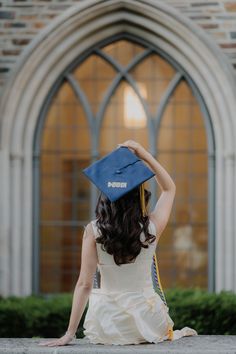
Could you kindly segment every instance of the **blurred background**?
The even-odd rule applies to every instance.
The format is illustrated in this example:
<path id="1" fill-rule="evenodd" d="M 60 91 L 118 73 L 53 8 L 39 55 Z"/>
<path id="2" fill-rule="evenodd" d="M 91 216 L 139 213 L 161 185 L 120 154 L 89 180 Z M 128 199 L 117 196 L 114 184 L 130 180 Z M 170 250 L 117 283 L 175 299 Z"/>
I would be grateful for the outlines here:
<path id="1" fill-rule="evenodd" d="M 93 216 L 97 198 L 97 192 L 83 174 L 82 169 L 90 164 L 92 159 L 99 158 L 113 150 L 118 144 L 128 139 L 135 139 L 152 152 L 173 178 L 177 187 L 176 199 L 170 221 L 162 237 L 159 255 L 164 286 L 179 284 L 186 286 L 197 285 L 207 288 L 207 239 L 208 233 L 207 216 L 208 200 L 207 181 L 207 141 L 201 104 L 196 98 L 187 80 L 178 69 L 159 53 L 152 51 L 147 47 L 126 39 L 120 39 L 96 49 L 96 53 L 92 52 L 83 62 L 71 70 L 50 102 L 46 116 L 39 118 L 45 120 L 40 133 L 40 168 L 36 172 L 40 173 L 40 182 L 38 192 L 38 202 L 40 202 L 40 212 L 37 226 L 40 237 L 40 258 L 41 270 L 40 287 L 43 292 L 70 290 L 78 275 L 83 228 Z M 97 141 L 95 156 L 91 156 L 92 141 Z M 122 77 L 122 70 L 128 67 L 126 77 Z M 154 188 L 153 203 L 159 195 Z M 135 66 L 136 58 L 144 57 Z"/>
<path id="2" fill-rule="evenodd" d="M 76 55 L 76 44 L 69 60 L 66 43 L 59 42 L 66 36 L 68 43 L 76 35 L 76 31 L 67 35 L 67 23 L 76 13 L 78 32 L 90 15 L 103 24 L 122 9 L 124 15 L 137 12 L 141 2 L 125 1 L 127 9 L 118 1 L 105 1 L 105 6 L 112 5 L 109 13 L 100 14 L 101 1 L 16 1 L 2 1 L 0 12 L 1 60 L 0 64 L 2 101 L 0 108 L 2 112 L 2 168 L 1 190 L 2 195 L 1 258 L 1 295 L 49 294 L 72 291 L 79 275 L 82 238 L 84 227 L 94 216 L 98 192 L 83 175 L 82 169 L 111 151 L 120 143 L 128 139 L 136 140 L 152 153 L 172 177 L 177 187 L 175 200 L 169 222 L 160 239 L 157 252 L 163 289 L 179 286 L 186 288 L 198 287 L 213 292 L 223 289 L 236 289 L 235 258 L 234 216 L 231 212 L 233 200 L 223 198 L 226 181 L 222 175 L 225 165 L 219 161 L 219 175 L 216 168 L 217 150 L 221 155 L 223 143 L 216 146 L 216 131 L 219 136 L 222 131 L 222 140 L 227 146 L 227 141 L 217 117 L 221 117 L 222 125 L 227 124 L 227 116 L 236 102 L 230 97 L 235 81 L 236 57 L 236 1 L 157 1 L 152 4 L 161 17 L 155 19 L 159 29 L 156 39 L 160 40 L 160 45 L 154 43 L 153 34 L 138 35 L 143 17 L 143 24 L 149 15 L 147 2 L 143 7 L 143 14 L 137 14 L 142 19 L 135 25 L 138 31 L 125 30 L 125 26 L 113 34 L 111 29 L 102 38 L 96 39 L 97 33 L 91 31 L 86 47 Z M 218 110 L 220 87 L 221 82 L 228 93 L 228 100 L 222 108 L 226 112 L 223 117 Z M 152 209 L 161 192 L 156 183 L 152 181 L 145 186 L 152 191 L 152 198 L 149 208 Z M 172 40 L 173 53 L 163 43 L 172 42 L 164 32 L 166 28 L 177 36 Z M 234 159 L 230 158 L 228 178 L 233 182 Z M 223 238 L 226 230 L 229 236 L 217 246 L 217 236 Z M 182 59 L 176 48 L 184 59 L 192 49 L 192 62 Z M 175 22 L 167 24 L 164 19 L 167 15 Z M 218 81 L 217 86 L 212 79 L 215 74 Z M 222 76 L 222 82 L 217 78 L 219 72 Z M 64 34 L 55 36 L 60 29 Z M 49 39 L 53 45 L 49 51 Z M 56 60 L 49 62 L 54 55 Z M 48 59 L 47 75 L 45 70 Z M 85 11 L 85 17 L 79 15 Z M 41 58 L 44 52 L 44 63 Z M 55 76 L 54 67 L 58 70 Z"/>

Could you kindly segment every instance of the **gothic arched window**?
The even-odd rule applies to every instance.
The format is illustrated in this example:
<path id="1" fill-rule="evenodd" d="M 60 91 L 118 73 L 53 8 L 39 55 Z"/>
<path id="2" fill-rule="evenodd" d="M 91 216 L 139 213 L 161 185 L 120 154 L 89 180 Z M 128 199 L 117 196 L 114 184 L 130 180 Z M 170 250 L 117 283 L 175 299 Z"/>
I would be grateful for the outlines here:
<path id="1" fill-rule="evenodd" d="M 208 287 L 210 249 L 208 244 L 209 232 L 208 212 L 209 204 L 208 178 L 208 141 L 206 125 L 207 114 L 204 110 L 204 104 L 198 94 L 195 86 L 183 69 L 159 50 L 142 41 L 127 35 L 122 35 L 104 42 L 87 52 L 69 67 L 61 76 L 50 94 L 40 117 L 35 140 L 35 155 L 40 163 L 35 165 L 35 208 L 36 212 L 35 229 L 35 290 L 45 293 L 71 291 L 79 274 L 81 243 L 83 227 L 92 219 L 97 197 L 97 192 L 80 171 L 92 162 L 109 152 L 126 139 L 135 139 L 146 147 L 170 173 L 177 187 L 175 201 L 169 222 L 160 239 L 157 253 L 162 284 L 166 288 L 176 286 L 190 287 L 191 286 Z M 152 182 L 149 186 L 153 194 L 151 208 L 160 194 L 159 188 Z M 40 273 L 37 279 L 36 270 Z"/>

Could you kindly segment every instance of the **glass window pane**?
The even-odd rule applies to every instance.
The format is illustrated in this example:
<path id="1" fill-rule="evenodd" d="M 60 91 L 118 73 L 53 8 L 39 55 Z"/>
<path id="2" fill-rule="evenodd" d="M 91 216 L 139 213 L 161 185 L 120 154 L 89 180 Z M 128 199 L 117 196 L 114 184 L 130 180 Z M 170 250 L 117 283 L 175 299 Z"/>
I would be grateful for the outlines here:
<path id="1" fill-rule="evenodd" d="M 116 70 L 106 61 L 102 58 L 94 54 L 89 57 L 79 66 L 74 70 L 73 74 L 83 92 L 86 96 L 89 102 L 91 108 L 94 114 L 98 111 L 100 103 L 101 103 L 105 94 L 113 80 L 116 74 Z"/>
<path id="2" fill-rule="evenodd" d="M 77 279 L 80 267 L 80 257 L 83 228 L 91 219 L 91 213 L 94 209 L 91 185 L 81 171 L 93 161 L 92 151 L 95 152 L 95 141 L 99 142 L 97 157 L 101 157 L 115 148 L 117 144 L 129 139 L 136 140 L 149 150 L 151 142 L 156 141 L 157 158 L 174 180 L 177 187 L 176 195 L 167 225 L 160 238 L 157 251 L 163 288 L 177 286 L 188 287 L 194 285 L 207 288 L 208 209 L 208 170 L 207 137 L 201 109 L 187 82 L 183 78 L 169 98 L 157 131 L 151 130 L 148 123 L 150 119 L 157 119 L 156 115 L 161 101 L 165 97 L 167 88 L 177 71 L 174 67 L 159 55 L 153 52 L 129 71 L 138 89 L 138 95 L 124 76 L 108 101 L 99 130 L 95 131 L 95 126 L 91 127 L 83 106 L 69 82 L 65 79 L 52 100 L 45 117 L 41 140 L 40 169 L 40 218 L 39 222 L 40 242 L 40 292 L 50 292 L 71 291 Z M 95 118 L 113 81 L 118 73 L 112 65 L 95 53 L 92 54 L 70 72 L 79 87 L 87 98 L 89 106 Z M 121 65 L 126 66 L 139 54 L 145 51 L 145 47 L 124 39 L 110 43 L 99 49 L 114 59 Z M 161 193 L 161 189 L 157 185 L 157 199 Z M 143 107 L 142 100 L 146 103 L 147 111 Z"/>
<path id="3" fill-rule="evenodd" d="M 177 273 L 170 278 L 168 285 L 176 285 L 188 287 L 194 284 L 200 286 L 207 288 L 207 252 L 208 248 L 207 241 L 208 211 L 208 176 L 207 140 L 201 111 L 191 90 L 186 81 L 182 80 L 170 98 L 164 114 L 161 121 L 157 139 L 157 145 L 158 159 L 171 175 L 176 185 L 176 193 L 175 200 L 173 205 L 174 211 L 169 221 L 173 227 L 172 240 L 173 244 L 172 251 L 172 255 Z M 159 242 L 166 237 L 166 230 L 164 230 Z M 172 133 L 167 133 L 169 129 Z"/>
<path id="4" fill-rule="evenodd" d="M 143 46 L 140 45 L 126 40 L 120 40 L 116 41 L 109 44 L 102 48 L 103 52 L 104 52 L 112 57 L 123 66 L 127 66 L 129 63 L 133 58 L 144 50 Z"/>
<path id="5" fill-rule="evenodd" d="M 134 90 L 126 81 L 122 81 L 110 100 L 106 109 L 100 134 L 100 150 L 101 154 L 107 153 L 115 148 L 118 144 L 130 139 L 138 140 L 142 144 L 147 147 L 148 143 L 147 118 L 140 100 Z"/>
<path id="6" fill-rule="evenodd" d="M 57 227 L 41 226 L 41 279 L 40 284 L 42 292 L 47 292 L 51 293 L 58 292 L 70 292 L 72 284 L 75 284 L 76 280 L 77 280 L 80 266 L 80 257 L 77 256 L 81 251 L 81 247 L 83 231 L 83 227 Z"/>
<path id="7" fill-rule="evenodd" d="M 133 69 L 131 71 L 133 78 L 142 85 L 144 85 L 146 89 L 146 99 L 151 113 L 154 117 L 156 116 L 157 108 L 172 78 L 174 77 L 175 71 L 171 65 L 167 63 L 164 59 L 155 54 L 151 54 L 146 58 Z"/>
<path id="8" fill-rule="evenodd" d="M 40 284 L 40 291 L 47 292 L 71 291 L 79 271 L 81 240 L 83 230 L 80 225 L 86 224 L 90 218 L 90 185 L 81 170 L 89 165 L 91 160 L 90 152 L 91 144 L 87 120 L 80 102 L 76 96 L 69 83 L 64 81 L 52 101 L 45 120 L 41 143 L 40 168 L 40 236 L 41 247 L 40 260 L 41 273 Z"/>

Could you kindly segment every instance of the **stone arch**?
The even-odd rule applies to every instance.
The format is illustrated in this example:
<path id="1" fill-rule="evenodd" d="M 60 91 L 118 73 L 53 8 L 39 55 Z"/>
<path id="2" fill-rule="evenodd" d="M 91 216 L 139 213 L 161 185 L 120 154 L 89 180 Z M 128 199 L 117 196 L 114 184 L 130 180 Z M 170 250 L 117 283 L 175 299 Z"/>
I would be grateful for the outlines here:
<path id="1" fill-rule="evenodd" d="M 236 281 L 234 272 L 236 248 L 234 234 L 236 229 L 234 213 L 236 190 L 234 182 L 235 174 L 235 152 L 236 122 L 233 117 L 236 107 L 234 92 L 236 84 L 233 70 L 224 55 L 205 33 L 173 8 L 162 1 L 132 0 L 90 0 L 76 4 L 58 17 L 37 36 L 22 54 L 2 97 L 1 106 L 2 113 L 0 143 L 0 160 L 2 173 L 1 196 L 2 209 L 1 232 L 1 246 L 4 256 L 1 263 L 2 283 L 1 293 L 18 295 L 31 294 L 32 288 L 32 150 L 34 133 L 40 109 L 51 87 L 65 67 L 76 57 L 101 40 L 121 32 L 127 32 L 147 40 L 167 53 L 183 66 L 193 79 L 205 101 L 210 116 L 215 138 L 216 148 L 215 154 L 210 149 L 210 157 L 216 165 L 216 201 L 215 230 L 216 290 L 229 289 L 236 291 Z"/>

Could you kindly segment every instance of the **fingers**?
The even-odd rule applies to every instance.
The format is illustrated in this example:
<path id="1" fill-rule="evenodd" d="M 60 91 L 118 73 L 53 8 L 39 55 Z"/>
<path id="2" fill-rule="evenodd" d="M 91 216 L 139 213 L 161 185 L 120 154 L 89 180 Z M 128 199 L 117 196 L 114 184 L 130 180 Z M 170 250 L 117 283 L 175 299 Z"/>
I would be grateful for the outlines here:
<path id="1" fill-rule="evenodd" d="M 52 343 L 54 342 L 51 341 L 49 342 L 41 342 L 37 344 L 40 346 L 47 346 Z"/>
<path id="2" fill-rule="evenodd" d="M 135 141 L 131 140 L 128 140 L 123 143 L 119 144 L 118 143 L 118 147 L 125 146 L 123 147 L 128 147 L 131 151 L 136 152 L 138 148 L 139 145 L 140 144 Z"/>
<path id="3" fill-rule="evenodd" d="M 117 144 L 121 146 L 133 147 L 133 148 L 137 146 L 138 144 L 136 141 L 132 140 L 128 140 L 120 144 Z"/>
<path id="4" fill-rule="evenodd" d="M 59 343 L 53 342 L 49 342 L 47 343 L 37 344 L 40 346 L 49 346 L 47 347 L 59 346 L 64 345 Z"/>
<path id="5" fill-rule="evenodd" d="M 53 343 L 52 343 L 48 345 L 49 347 L 58 346 L 62 346 L 68 344 L 66 343 L 59 342 L 55 342 Z"/>
<path id="6" fill-rule="evenodd" d="M 130 146 L 123 144 L 118 144 L 118 147 L 117 148 L 123 147 L 127 147 L 128 149 L 134 153 L 135 153 L 135 149 L 130 147 Z"/>
<path id="7" fill-rule="evenodd" d="M 54 340 L 52 341 L 46 342 L 42 342 L 37 345 L 42 346 L 48 346 L 52 347 L 53 346 L 59 346 L 66 345 L 67 343 L 63 341 L 59 340 Z"/>
<path id="8" fill-rule="evenodd" d="M 65 335 L 58 339 L 55 339 L 51 341 L 45 342 L 41 342 L 37 345 L 42 346 L 60 346 L 67 345 L 74 337 L 70 336 L 72 335 L 66 334 Z"/>

